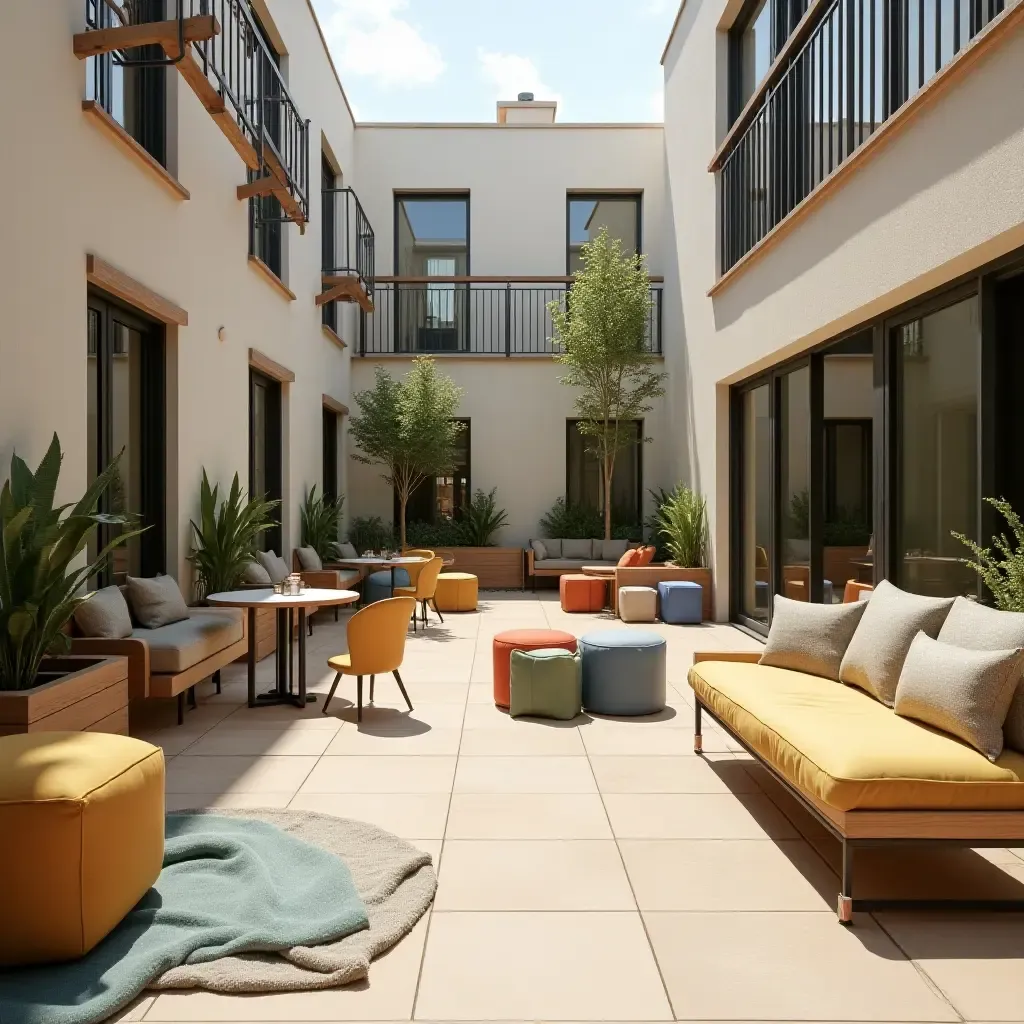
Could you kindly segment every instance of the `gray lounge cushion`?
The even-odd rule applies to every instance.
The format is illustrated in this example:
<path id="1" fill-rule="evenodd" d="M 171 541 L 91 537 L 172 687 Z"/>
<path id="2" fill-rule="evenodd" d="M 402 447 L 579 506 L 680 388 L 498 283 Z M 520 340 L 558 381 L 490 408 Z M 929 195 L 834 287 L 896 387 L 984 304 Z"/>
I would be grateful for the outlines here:
<path id="1" fill-rule="evenodd" d="M 342 589 L 346 589 L 350 588 L 359 582 L 360 578 L 360 572 L 355 569 L 343 569 L 338 571 L 338 584 Z"/>
<path id="2" fill-rule="evenodd" d="M 314 548 L 310 547 L 301 547 L 296 549 L 297 556 L 302 570 L 318 571 L 323 569 L 323 564 L 321 558 Z"/>
<path id="3" fill-rule="evenodd" d="M 940 641 L 973 650 L 994 651 L 1024 647 L 1024 614 L 994 609 L 958 596 L 938 635 Z M 1003 726 L 1005 746 L 1024 753 L 1024 680 L 1019 679 Z"/>
<path id="4" fill-rule="evenodd" d="M 166 575 L 160 575 L 153 578 L 135 578 L 130 576 L 126 578 L 129 605 L 135 622 L 144 628 L 153 629 L 183 620 L 188 617 L 188 609 L 177 583 L 174 578 Z"/>
<path id="5" fill-rule="evenodd" d="M 249 561 L 243 570 L 242 581 L 247 584 L 271 586 L 272 582 L 269 574 L 262 564 L 257 561 Z"/>
<path id="6" fill-rule="evenodd" d="M 276 584 L 285 580 L 290 573 L 288 566 L 281 557 L 276 554 L 273 550 L 262 552 L 257 552 L 257 558 L 266 570 L 270 577 L 271 582 Z"/>
<path id="7" fill-rule="evenodd" d="M 819 604 L 793 600 L 776 594 L 771 625 L 760 664 L 807 673 L 838 681 L 843 657 L 867 607 L 864 603 L 836 604 Z"/>
<path id="8" fill-rule="evenodd" d="M 77 629 L 83 637 L 109 639 L 119 639 L 129 637 L 132 632 L 131 615 L 123 594 L 118 586 L 108 586 L 92 593 L 75 608 L 74 621 Z"/>
<path id="9" fill-rule="evenodd" d="M 923 631 L 932 639 L 936 638 L 953 604 L 953 598 L 934 598 L 908 593 L 883 580 L 874 590 L 842 660 L 839 677 L 841 682 L 859 687 L 891 708 L 894 703 L 896 689 L 905 658 L 917 633 Z"/>
<path id="10" fill-rule="evenodd" d="M 567 559 L 590 559 L 594 557 L 593 546 L 593 541 L 589 539 L 563 539 L 561 548 L 561 557 Z"/>
<path id="11" fill-rule="evenodd" d="M 608 540 L 595 541 L 593 555 L 601 560 L 616 563 L 629 548 L 629 541 L 624 539 L 622 540 L 612 539 Z M 600 551 L 596 550 L 600 542 Z"/>
<path id="12" fill-rule="evenodd" d="M 612 562 L 604 563 L 598 560 L 591 558 L 550 558 L 540 562 L 535 562 L 535 569 L 578 570 L 584 566 L 599 565 L 603 565 L 614 566 Z"/>
<path id="13" fill-rule="evenodd" d="M 896 690 L 894 711 L 899 715 L 916 719 L 961 739 L 994 762 L 1002 752 L 1004 744 L 1003 725 L 1024 661 L 1024 648 L 995 651 L 970 650 L 933 639 L 920 631 L 913 641 L 904 663 Z"/>
<path id="14" fill-rule="evenodd" d="M 530 544 L 534 554 L 535 561 L 547 559 L 549 557 L 545 541 L 538 540 L 531 540 Z"/>
<path id="15" fill-rule="evenodd" d="M 548 559 L 555 558 L 559 558 L 563 557 L 562 548 L 563 540 L 555 538 L 545 538 L 542 542 Z"/>
<path id="16" fill-rule="evenodd" d="M 133 638 L 145 640 L 149 647 L 151 672 L 162 674 L 177 674 L 214 655 L 242 639 L 242 612 L 238 609 L 202 609 L 189 609 L 189 615 L 183 620 L 153 629 L 137 628 L 131 634 Z"/>
<path id="17" fill-rule="evenodd" d="M 341 543 L 338 547 L 340 557 L 343 559 L 353 559 L 359 557 L 355 547 L 352 543 L 346 541 Z"/>

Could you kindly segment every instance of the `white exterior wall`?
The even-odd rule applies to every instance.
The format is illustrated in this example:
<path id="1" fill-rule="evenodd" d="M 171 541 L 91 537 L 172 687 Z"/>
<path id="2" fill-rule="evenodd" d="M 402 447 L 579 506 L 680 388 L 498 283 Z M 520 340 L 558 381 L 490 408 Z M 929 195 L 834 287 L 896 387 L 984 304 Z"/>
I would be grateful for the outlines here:
<path id="1" fill-rule="evenodd" d="M 723 18 L 739 6 L 726 0 L 686 0 L 665 56 L 666 150 L 667 169 L 666 238 L 666 312 L 683 325 L 684 344 L 666 350 L 671 377 L 670 428 L 674 471 L 707 493 L 712 523 L 717 618 L 729 616 L 728 385 L 916 297 L 1024 244 L 1024 196 L 1019 169 L 1024 165 L 1024 106 L 1009 99 L 1024 91 L 1024 32 L 1014 31 L 833 192 L 779 242 L 713 298 L 707 294 L 717 280 L 717 180 L 706 168 L 726 132 L 727 50 Z"/>
<path id="2" fill-rule="evenodd" d="M 567 191 L 642 191 L 643 248 L 649 255 L 649 273 L 660 276 L 665 267 L 663 137 L 661 126 L 359 125 L 356 131 L 356 163 L 361 200 L 376 233 L 377 274 L 394 274 L 394 191 L 468 191 L 470 195 L 470 274 L 477 276 L 562 276 L 566 275 Z M 565 419 L 573 417 L 573 392 L 559 384 L 560 367 L 550 358 L 437 355 L 438 363 L 464 390 L 460 414 L 471 419 L 471 487 L 487 490 L 498 487 L 497 502 L 509 512 L 509 526 L 498 539 L 502 544 L 520 544 L 537 535 L 539 519 L 566 490 Z M 392 519 L 392 497 L 376 468 L 354 463 L 350 467 L 349 513 Z M 645 432 L 654 441 L 643 448 L 643 490 L 673 483 L 667 469 L 671 444 L 663 399 L 645 420 Z M 408 371 L 410 357 L 355 357 L 353 369 L 353 391 L 371 387 L 375 365 L 385 365 L 394 376 Z M 663 348 L 680 344 L 679 324 L 666 315 L 663 327 Z"/>
<path id="3" fill-rule="evenodd" d="M 296 373 L 295 383 L 283 387 L 284 470 L 282 510 L 286 556 L 298 541 L 298 505 L 307 487 L 321 481 L 321 394 L 349 400 L 349 355 L 325 337 L 314 296 L 320 289 L 321 258 L 319 150 L 325 137 L 348 183 L 353 184 L 353 122 L 307 5 L 299 0 L 266 0 L 270 18 L 288 53 L 284 65 L 289 88 L 303 117 L 310 118 L 310 222 L 303 236 L 294 225 L 284 225 L 284 277 L 297 299 L 291 302 L 248 265 L 247 203 L 236 199 L 235 188 L 246 181 L 246 167 L 180 75 L 168 71 L 170 164 L 192 198 L 178 202 L 82 112 L 87 66 L 72 54 L 72 34 L 85 29 L 83 0 L 0 6 L 0 36 L 18 43 L 9 48 L 4 74 L 8 83 L 23 83 L 0 94 L 0 122 L 8 153 L 17 157 L 0 162 L 0 183 L 8 201 L 3 232 L 6 261 L 0 282 L 4 327 L 0 335 L 0 478 L 6 477 L 12 449 L 35 464 L 55 430 L 66 452 L 59 495 L 64 501 L 79 496 L 86 483 L 86 254 L 90 251 L 189 312 L 189 326 L 167 330 L 167 568 L 188 580 L 189 520 L 196 515 L 202 467 L 227 486 L 234 471 L 248 484 L 248 350 L 252 346 Z M 353 318 L 346 310 L 338 322 L 342 335 L 351 337 Z"/>

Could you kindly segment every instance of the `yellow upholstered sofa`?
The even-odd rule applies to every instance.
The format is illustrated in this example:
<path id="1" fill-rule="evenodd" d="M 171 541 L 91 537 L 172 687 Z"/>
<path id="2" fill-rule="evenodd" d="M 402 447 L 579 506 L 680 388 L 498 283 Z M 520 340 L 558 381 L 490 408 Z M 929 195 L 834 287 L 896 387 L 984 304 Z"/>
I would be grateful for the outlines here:
<path id="1" fill-rule="evenodd" d="M 840 921 L 850 923 L 853 910 L 879 909 L 902 902 L 853 899 L 852 860 L 855 847 L 891 843 L 945 843 L 969 846 L 1024 846 L 1024 755 L 1007 748 L 995 762 L 951 736 L 902 716 L 857 688 L 809 674 L 757 664 L 759 653 L 696 653 L 688 678 L 695 697 L 695 751 L 701 752 L 701 716 L 706 713 L 770 771 L 843 846 L 843 874 L 837 909 Z"/>

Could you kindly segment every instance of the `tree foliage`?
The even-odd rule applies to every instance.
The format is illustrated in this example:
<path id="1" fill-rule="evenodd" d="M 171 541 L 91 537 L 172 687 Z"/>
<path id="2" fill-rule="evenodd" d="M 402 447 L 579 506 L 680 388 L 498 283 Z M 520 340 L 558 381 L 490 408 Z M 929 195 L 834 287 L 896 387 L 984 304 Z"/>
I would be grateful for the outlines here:
<path id="1" fill-rule="evenodd" d="M 1000 513 L 1009 526 L 1013 535 L 1012 543 L 1004 533 L 993 537 L 990 547 L 983 548 L 974 541 L 955 531 L 951 535 L 971 550 L 975 559 L 961 559 L 964 563 L 976 571 L 981 580 L 991 593 L 998 609 L 1024 613 L 1024 523 L 1006 499 L 986 497 L 986 501 Z"/>
<path id="2" fill-rule="evenodd" d="M 428 478 L 450 472 L 455 462 L 457 442 L 465 426 L 454 419 L 461 399 L 461 391 L 448 376 L 438 371 L 433 358 L 423 356 L 415 359 L 409 374 L 397 381 L 382 367 L 377 367 L 374 387 L 354 395 L 359 411 L 350 422 L 350 434 L 358 450 L 352 454 L 357 461 L 382 467 L 381 476 L 398 494 L 400 512 L 399 532 L 401 546 L 406 546 L 406 510 L 409 498 L 418 485 Z"/>
<path id="3" fill-rule="evenodd" d="M 611 492 L 617 455 L 635 442 L 632 424 L 650 410 L 652 400 L 663 395 L 665 374 L 657 371 L 647 343 L 647 325 L 651 314 L 650 285 L 645 256 L 624 252 L 621 243 L 602 229 L 596 238 L 581 247 L 583 268 L 562 300 L 548 304 L 554 330 L 553 342 L 560 353 L 558 359 L 566 371 L 560 382 L 576 389 L 575 407 L 586 450 L 599 460 L 602 471 L 605 538 L 611 538 L 612 524 Z"/>
<path id="4" fill-rule="evenodd" d="M 317 495 L 315 483 L 306 496 L 300 508 L 300 537 L 303 546 L 311 547 L 316 551 L 322 562 L 327 562 L 337 557 L 336 547 L 339 539 L 340 518 L 344 502 L 343 496 L 333 499 L 325 495 Z"/>

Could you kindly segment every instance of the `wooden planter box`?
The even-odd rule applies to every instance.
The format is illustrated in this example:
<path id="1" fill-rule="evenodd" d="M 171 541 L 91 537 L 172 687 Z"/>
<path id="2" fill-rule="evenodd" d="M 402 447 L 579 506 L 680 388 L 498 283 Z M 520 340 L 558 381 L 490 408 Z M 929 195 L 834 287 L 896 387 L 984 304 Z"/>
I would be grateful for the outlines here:
<path id="1" fill-rule="evenodd" d="M 0 690 L 0 736 L 41 731 L 94 731 L 128 735 L 128 659 L 124 657 L 99 658 L 94 656 L 68 655 L 43 659 L 39 676 L 41 683 L 32 689 L 9 692 Z"/>
<path id="2" fill-rule="evenodd" d="M 523 585 L 523 549 L 519 547 L 456 547 L 443 549 L 454 553 L 456 563 L 443 571 L 472 573 L 478 577 L 479 587 L 483 589 L 521 589 Z"/>
<path id="3" fill-rule="evenodd" d="M 617 612 L 617 589 L 623 586 L 641 586 L 656 589 L 659 582 L 666 581 L 687 581 L 697 583 L 702 587 L 702 621 L 713 621 L 713 604 L 712 573 L 709 568 L 683 568 L 668 564 L 660 565 L 653 564 L 648 566 L 618 568 L 612 588 L 612 609 Z"/>

